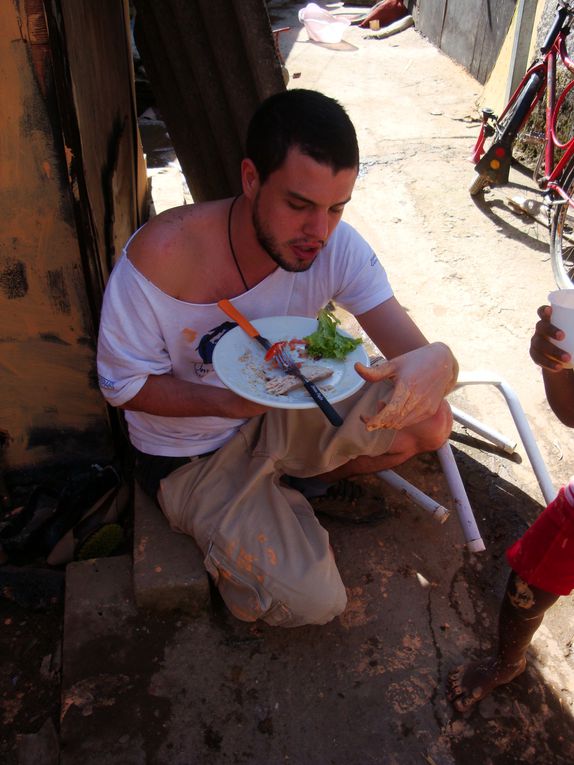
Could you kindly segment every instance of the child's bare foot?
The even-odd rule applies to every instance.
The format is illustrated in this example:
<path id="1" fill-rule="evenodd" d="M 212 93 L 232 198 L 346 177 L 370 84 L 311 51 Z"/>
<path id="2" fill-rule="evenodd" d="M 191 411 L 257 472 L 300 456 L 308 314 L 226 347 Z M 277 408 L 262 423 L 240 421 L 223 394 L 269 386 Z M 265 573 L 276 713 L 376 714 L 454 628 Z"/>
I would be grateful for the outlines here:
<path id="1" fill-rule="evenodd" d="M 490 657 L 461 666 L 449 674 L 447 697 L 458 711 L 465 712 L 491 692 L 494 688 L 509 682 L 522 673 L 526 666 L 526 659 L 522 658 L 519 662 L 512 664 L 503 664 L 499 658 Z"/>

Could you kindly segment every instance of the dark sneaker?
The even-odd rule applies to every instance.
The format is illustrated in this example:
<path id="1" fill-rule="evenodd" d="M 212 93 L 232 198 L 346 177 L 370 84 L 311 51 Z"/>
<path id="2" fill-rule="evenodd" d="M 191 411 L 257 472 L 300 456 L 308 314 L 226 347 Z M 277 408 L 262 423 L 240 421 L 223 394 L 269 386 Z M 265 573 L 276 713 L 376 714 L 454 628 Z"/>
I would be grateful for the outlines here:
<path id="1" fill-rule="evenodd" d="M 323 496 L 310 498 L 309 501 L 316 513 L 345 523 L 372 525 L 380 523 L 388 518 L 390 514 L 385 499 L 382 495 L 380 481 L 374 477 L 365 476 L 357 479 L 343 479 L 331 485 Z"/>

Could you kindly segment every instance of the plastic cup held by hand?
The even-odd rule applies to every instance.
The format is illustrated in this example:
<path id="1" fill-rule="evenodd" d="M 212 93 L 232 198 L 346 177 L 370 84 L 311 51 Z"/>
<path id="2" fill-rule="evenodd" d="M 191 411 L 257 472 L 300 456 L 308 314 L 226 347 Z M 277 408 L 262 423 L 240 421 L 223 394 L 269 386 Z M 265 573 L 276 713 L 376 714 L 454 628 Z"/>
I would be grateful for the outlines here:
<path id="1" fill-rule="evenodd" d="M 558 347 L 567 352 L 571 355 L 572 361 L 566 366 L 570 368 L 574 367 L 574 289 L 564 289 L 553 291 L 549 293 L 548 297 L 552 310 L 551 323 L 557 328 L 561 329 L 564 333 L 565 337 L 561 340 L 552 339 L 552 342 Z"/>

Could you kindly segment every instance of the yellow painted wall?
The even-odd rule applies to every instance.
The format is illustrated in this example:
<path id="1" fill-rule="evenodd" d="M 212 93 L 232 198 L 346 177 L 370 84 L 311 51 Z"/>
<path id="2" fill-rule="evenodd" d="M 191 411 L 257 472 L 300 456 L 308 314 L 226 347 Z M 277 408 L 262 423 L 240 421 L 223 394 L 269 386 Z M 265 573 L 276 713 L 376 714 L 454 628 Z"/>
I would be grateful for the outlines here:
<path id="1" fill-rule="evenodd" d="M 112 102 L 108 107 L 121 121 L 119 150 L 109 175 L 109 188 L 100 182 L 97 170 L 88 173 L 82 162 L 93 161 L 93 167 L 109 165 L 110 140 L 100 150 L 90 138 L 80 158 L 67 146 L 55 89 L 54 72 L 42 0 L 0 1 L 0 441 L 3 472 L 28 470 L 48 465 L 111 458 L 114 450 L 107 409 L 97 385 L 95 369 L 96 321 L 89 300 L 95 293 L 87 278 L 87 254 L 78 212 L 95 234 L 96 259 L 104 264 L 117 253 L 120 241 L 138 225 L 137 174 L 132 167 L 142 158 L 129 118 L 130 78 L 122 73 L 118 91 L 124 113 Z M 125 13 L 123 1 L 101 0 L 96 7 L 113 12 L 122 33 Z M 87 91 L 76 71 L 73 96 L 76 101 Z M 111 246 L 103 241 L 104 224 L 112 215 Z M 77 179 L 88 178 L 89 187 L 82 197 Z M 100 69 L 117 66 L 108 54 Z M 93 110 L 91 130 L 98 129 L 98 115 Z M 107 141 L 106 122 L 102 120 L 102 142 Z M 131 65 L 123 50 L 122 67 Z M 93 56 L 94 77 L 100 68 Z M 97 83 L 90 82 L 93 91 L 98 91 Z M 109 34 L 102 19 L 102 33 Z M 106 202 L 96 204 L 99 194 Z"/>
<path id="2" fill-rule="evenodd" d="M 510 71 L 511 59 L 516 28 L 517 10 L 516 10 L 509 30 L 494 67 L 486 83 L 477 104 L 478 108 L 489 107 L 493 109 L 496 114 L 500 114 L 507 101 L 507 88 L 509 79 L 511 75 Z M 537 30 L 545 7 L 545 0 L 538 0 L 532 39 L 529 52 L 528 63 L 532 61 L 536 53 Z"/>
<path id="3" fill-rule="evenodd" d="M 0 79 L 2 83 L 0 118 L 0 355 L 0 384 L 1 388 L 0 423 L 6 443 L 4 462 L 7 470 L 24 468 L 47 461 L 70 458 L 71 454 L 57 454 L 68 445 L 80 455 L 84 445 L 69 443 L 81 441 L 83 433 L 90 442 L 107 430 L 106 412 L 99 392 L 92 383 L 94 363 L 94 334 L 89 318 L 71 199 L 66 192 L 67 174 L 64 153 L 47 112 L 48 52 L 40 18 L 22 16 L 14 3 L 0 3 Z"/>

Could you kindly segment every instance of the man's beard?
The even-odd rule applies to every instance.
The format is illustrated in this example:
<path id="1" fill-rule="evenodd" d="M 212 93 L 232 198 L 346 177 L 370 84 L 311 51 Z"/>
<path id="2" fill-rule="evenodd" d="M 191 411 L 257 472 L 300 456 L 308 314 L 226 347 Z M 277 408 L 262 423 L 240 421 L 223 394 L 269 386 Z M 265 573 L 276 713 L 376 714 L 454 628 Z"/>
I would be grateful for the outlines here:
<path id="1" fill-rule="evenodd" d="M 267 232 L 264 227 L 259 214 L 259 194 L 256 195 L 253 207 L 252 220 L 257 240 L 260 245 L 277 265 L 284 270 L 290 272 L 302 272 L 308 270 L 314 263 L 315 259 L 309 262 L 291 263 L 284 258 L 279 249 L 279 245 L 272 235 Z"/>

